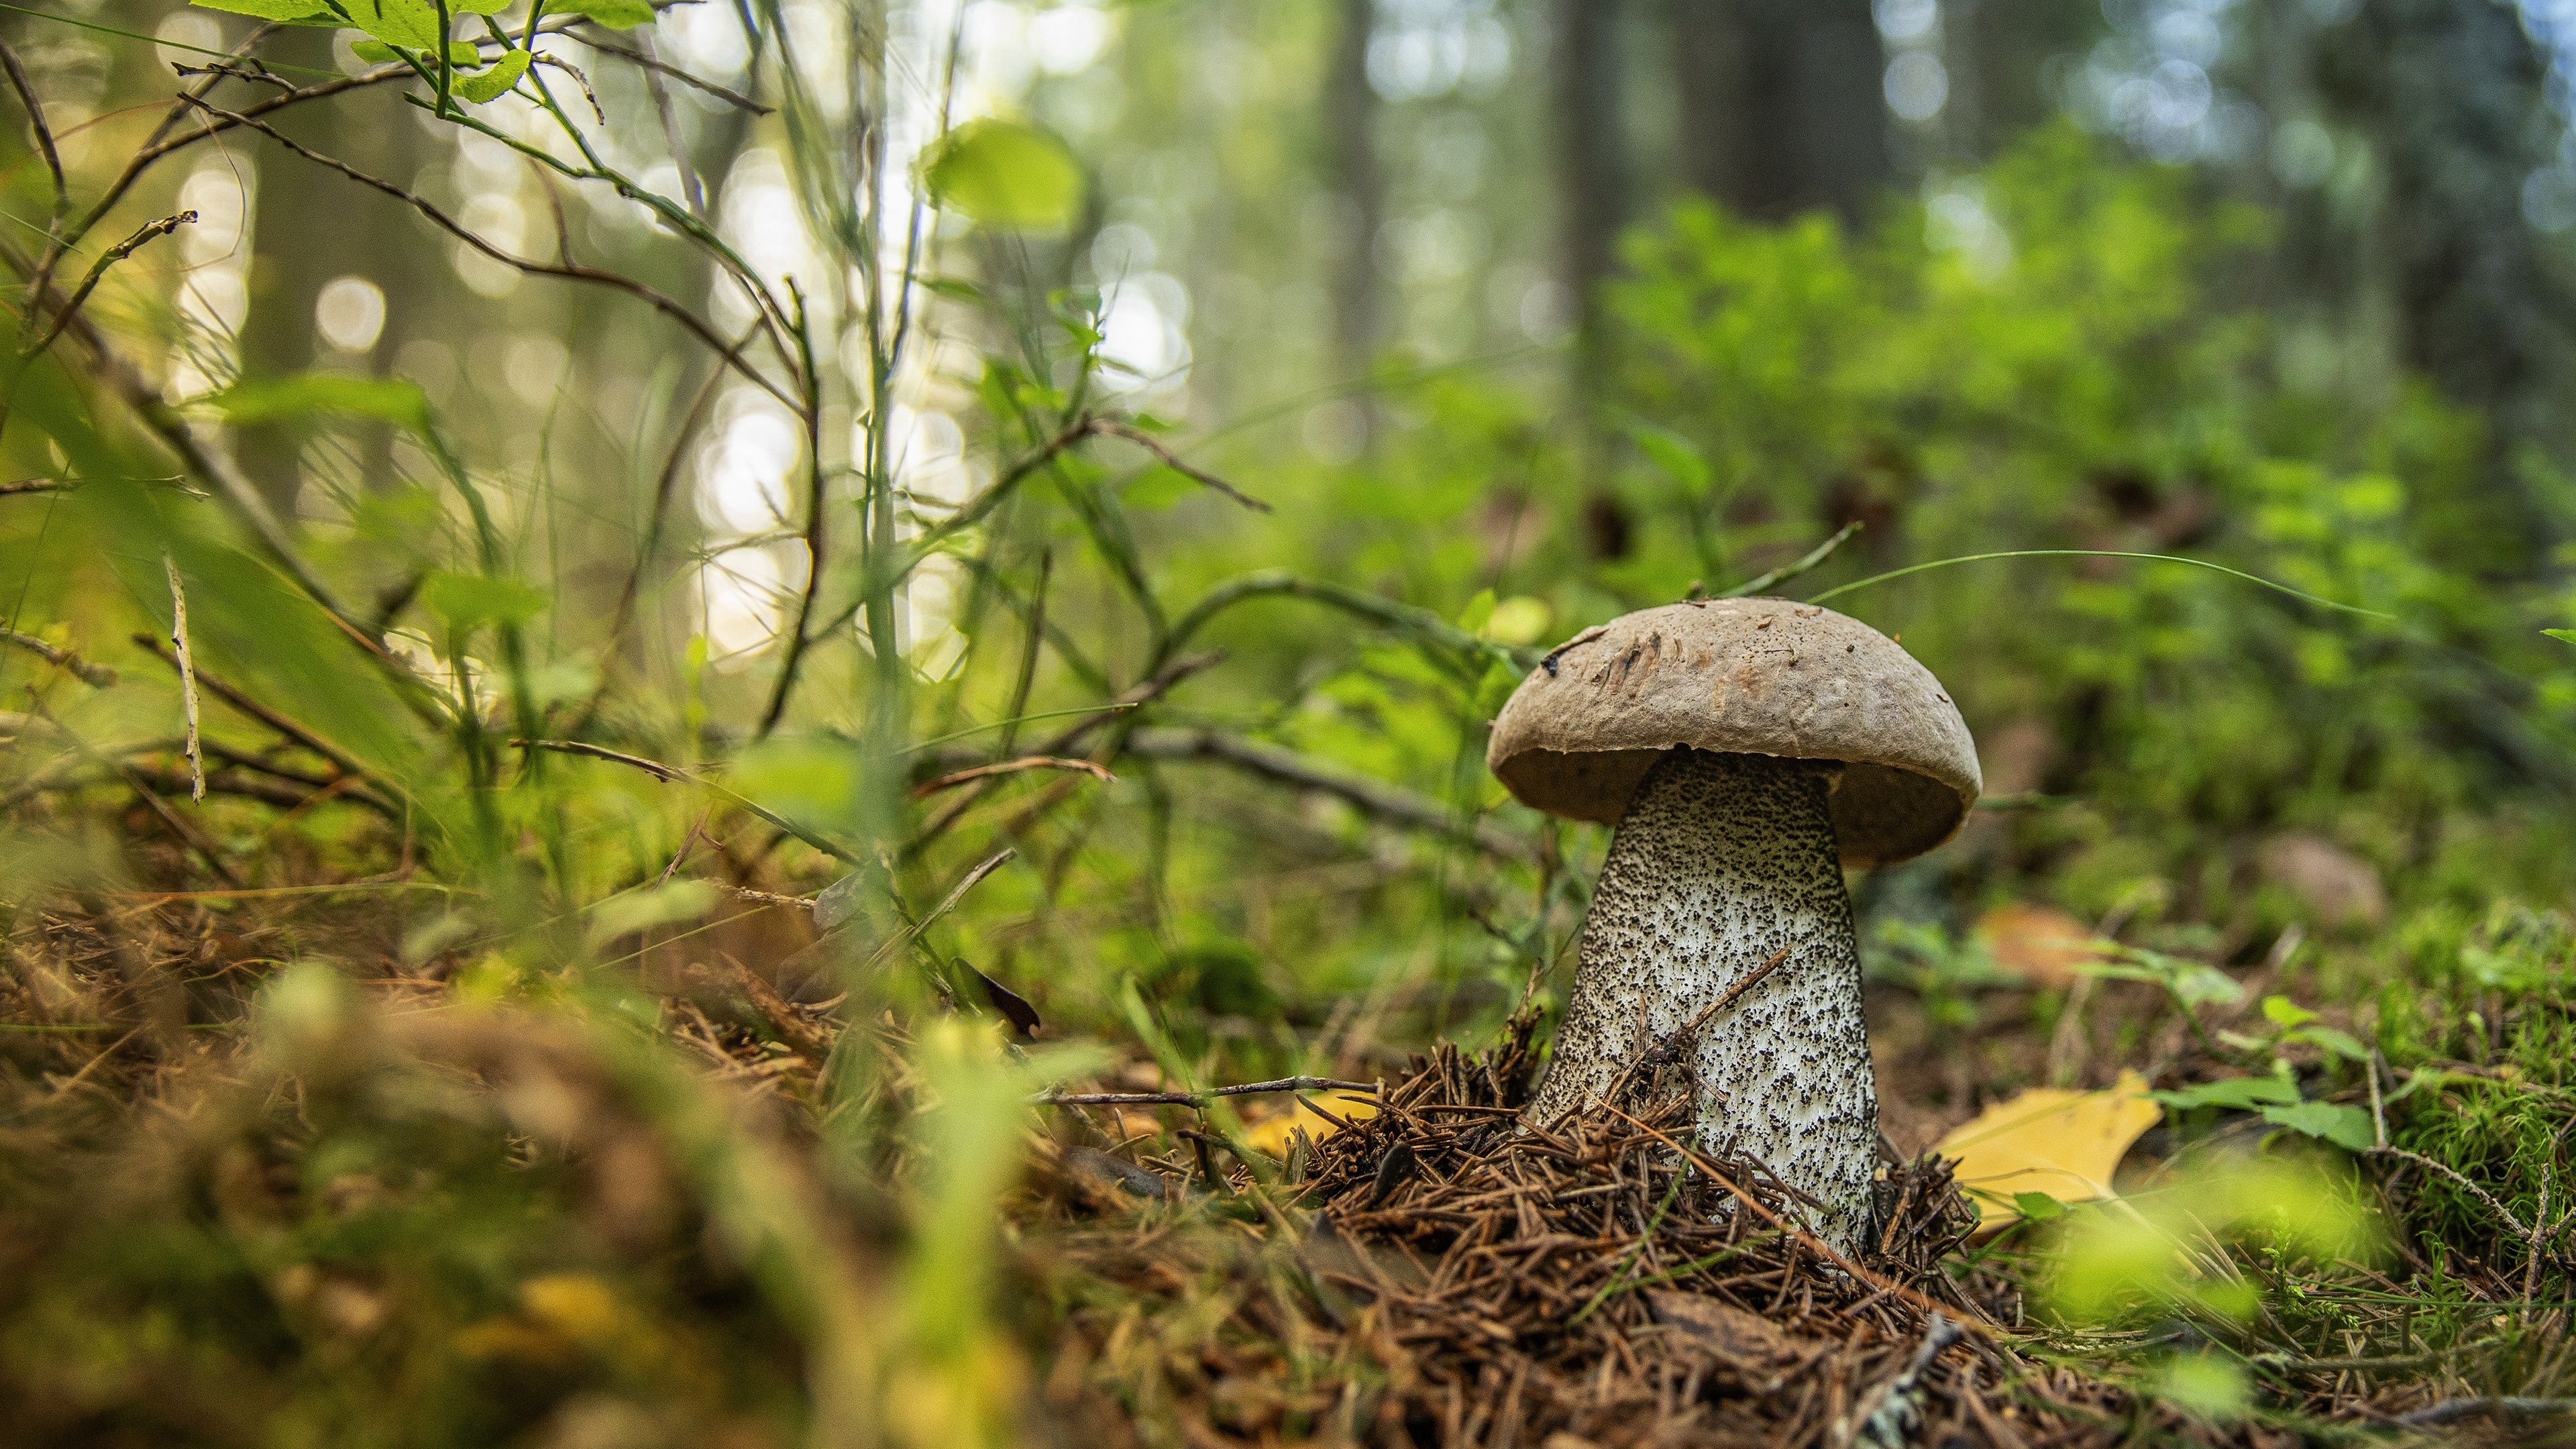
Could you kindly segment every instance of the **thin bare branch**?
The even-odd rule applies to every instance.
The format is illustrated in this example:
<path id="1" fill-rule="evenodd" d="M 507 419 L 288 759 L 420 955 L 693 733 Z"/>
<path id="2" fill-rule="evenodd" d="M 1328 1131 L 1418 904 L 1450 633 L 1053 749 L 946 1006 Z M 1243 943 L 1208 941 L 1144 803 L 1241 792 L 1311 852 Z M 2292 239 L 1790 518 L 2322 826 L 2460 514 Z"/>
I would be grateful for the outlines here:
<path id="1" fill-rule="evenodd" d="M 1029 1098 L 1031 1104 L 1071 1106 L 1176 1105 L 1200 1106 L 1218 1098 L 1255 1094 L 1333 1090 L 1365 1092 L 1374 1095 L 1380 1091 L 1379 1083 L 1304 1076 L 1223 1087 L 1197 1092 L 1123 1093 L 1046 1093 Z"/>
<path id="2" fill-rule="evenodd" d="M 181 685 L 184 731 L 184 753 L 189 769 L 192 801 L 202 803 L 205 792 L 205 774 L 201 744 L 198 690 L 188 635 L 186 594 L 173 556 L 165 549 L 163 559 L 172 603 L 172 623 L 169 637 L 172 644 Z"/>
<path id="3" fill-rule="evenodd" d="M 1091 431 L 1102 435 L 1117 437 L 1141 447 L 1154 454 L 1162 463 L 1205 487 L 1220 493 L 1253 510 L 1264 513 L 1272 512 L 1272 505 L 1249 495 L 1222 479 L 1188 463 L 1153 435 L 1126 422 L 1110 419 L 1091 419 L 1088 425 Z"/>
<path id="4" fill-rule="evenodd" d="M 103 688 L 117 684 L 119 677 L 115 669 L 85 661 L 72 651 L 57 647 L 36 636 L 9 629 L 0 629 L 0 644 L 7 644 L 39 655 L 50 663 L 67 670 L 94 687 Z"/>
<path id="5" fill-rule="evenodd" d="M 305 726 L 258 701 L 214 675 L 192 670 L 199 685 L 236 709 L 298 745 L 328 761 L 345 775 L 358 778 L 375 778 L 376 772 L 345 750 L 333 744 Z M 175 669 L 184 668 L 179 658 L 150 634 L 137 633 L 132 639 Z"/>
<path id="6" fill-rule="evenodd" d="M 967 784 L 1000 776 L 1034 770 L 1046 769 L 1084 772 L 1105 783 L 1115 783 L 1117 777 L 1105 767 L 1091 760 L 1040 755 L 1033 755 L 964 769 L 940 776 L 914 787 L 911 793 L 912 798 L 920 799 Z"/>
<path id="7" fill-rule="evenodd" d="M 618 56 L 646 70 L 650 75 L 665 76 L 723 101 L 754 116 L 772 115 L 774 108 L 759 103 L 744 95 L 663 61 L 641 49 L 630 49 L 578 30 L 563 32 L 594 50 Z"/>
<path id="8" fill-rule="evenodd" d="M 180 226 L 194 223 L 199 218 L 196 211 L 190 210 L 146 223 L 126 239 L 103 252 L 68 299 L 56 313 L 52 324 L 39 341 L 21 349 L 21 357 L 31 359 L 46 352 L 69 326 L 110 268 L 152 240 L 174 233 Z"/>
<path id="9" fill-rule="evenodd" d="M 1226 764 L 1268 780 L 1336 797 L 1383 821 L 1443 836 L 1503 859 L 1535 865 L 1539 858 L 1538 845 L 1486 821 L 1466 816 L 1435 800 L 1391 784 L 1326 767 L 1296 753 L 1212 730 L 1139 729 L 1124 742 L 1126 751 L 1153 758 L 1207 760 Z"/>
<path id="10" fill-rule="evenodd" d="M 703 320 L 673 298 L 646 284 L 618 273 L 579 264 L 540 262 L 505 251 L 416 193 L 298 143 L 271 126 L 246 114 L 228 111 L 199 99 L 190 102 L 210 115 L 260 131 L 292 153 L 409 205 L 432 223 L 490 259 L 527 274 L 587 283 L 632 295 L 678 323 L 743 377 L 788 407 L 793 415 L 804 416 L 804 405 L 753 366 L 745 356 Z"/>
<path id="11" fill-rule="evenodd" d="M 4 43 L 0 43 L 0 62 L 27 115 L 31 131 L 49 171 L 54 193 L 54 223 L 58 227 L 70 204 L 67 177 L 43 106 L 13 50 Z"/>
<path id="12" fill-rule="evenodd" d="M 1717 597 L 1732 598 L 1759 595 L 1822 564 L 1845 542 L 1863 528 L 1862 522 L 1855 519 L 1808 553 L 1792 563 L 1765 573 L 1727 590 Z"/>

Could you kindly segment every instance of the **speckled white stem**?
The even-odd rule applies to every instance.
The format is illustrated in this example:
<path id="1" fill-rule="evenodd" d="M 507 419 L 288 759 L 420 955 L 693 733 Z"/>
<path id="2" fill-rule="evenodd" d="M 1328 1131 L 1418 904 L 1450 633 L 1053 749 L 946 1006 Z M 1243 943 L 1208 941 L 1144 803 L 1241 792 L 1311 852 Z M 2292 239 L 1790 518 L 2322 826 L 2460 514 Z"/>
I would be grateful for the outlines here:
<path id="1" fill-rule="evenodd" d="M 1701 1025 L 1692 1062 L 1698 1080 L 1700 1139 L 1719 1152 L 1762 1162 L 1785 1183 L 1825 1206 L 1814 1225 L 1837 1250 L 1853 1251 L 1868 1238 L 1878 1115 L 1852 915 L 1826 806 L 1831 777 L 1814 763 L 1676 748 L 1644 779 L 1616 831 L 1585 926 L 1574 993 L 1528 1117 L 1539 1123 L 1609 1091 L 1629 1064 L 1786 947 L 1786 959 L 1744 998 Z"/>

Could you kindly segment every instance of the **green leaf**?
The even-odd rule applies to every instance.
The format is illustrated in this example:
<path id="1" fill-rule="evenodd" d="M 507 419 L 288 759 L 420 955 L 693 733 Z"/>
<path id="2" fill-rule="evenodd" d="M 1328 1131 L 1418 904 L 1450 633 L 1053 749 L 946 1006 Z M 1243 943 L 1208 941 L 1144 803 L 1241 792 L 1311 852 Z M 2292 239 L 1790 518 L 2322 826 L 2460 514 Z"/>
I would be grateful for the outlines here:
<path id="1" fill-rule="evenodd" d="M 1128 507 L 1144 509 L 1159 509 L 1167 507 L 1198 490 L 1198 485 L 1184 474 L 1165 466 L 1156 466 L 1139 475 L 1120 490 L 1120 501 Z"/>
<path id="2" fill-rule="evenodd" d="M 1498 659 L 1490 664 L 1478 684 L 1473 706 L 1476 718 L 1489 719 L 1497 715 L 1521 682 L 1521 675 L 1507 663 Z"/>
<path id="3" fill-rule="evenodd" d="M 1472 633 L 1480 631 L 1492 616 L 1497 600 L 1494 592 L 1491 588 L 1480 591 L 1471 599 L 1454 621 L 1460 629 Z"/>
<path id="4" fill-rule="evenodd" d="M 318 413 L 337 413 L 384 419 L 426 435 L 431 425 L 426 395 L 417 384 L 401 379 L 374 378 L 336 373 L 307 373 L 241 383 L 206 400 L 234 424 L 251 424 Z"/>
<path id="5" fill-rule="evenodd" d="M 523 49 L 515 49 L 506 53 L 499 62 L 485 70 L 469 76 L 459 75 L 453 82 L 453 92 L 468 101 L 479 104 L 492 101 L 509 91 L 528 70 L 531 63 L 530 53 Z"/>
<path id="6" fill-rule="evenodd" d="M 2301 1102 L 2291 1105 L 2265 1107 L 2261 1115 L 2266 1122 L 2324 1140 L 2355 1153 L 2365 1152 L 2375 1146 L 2377 1140 L 2372 1119 L 2367 1112 L 2356 1106 L 2317 1102 Z"/>
<path id="7" fill-rule="evenodd" d="M 362 59 L 377 63 L 391 62 L 406 54 L 381 41 L 369 39 L 351 43 L 352 52 Z M 449 60 L 455 65 L 471 65 L 480 62 L 480 50 L 469 42 L 455 41 L 448 45 Z"/>
<path id="8" fill-rule="evenodd" d="M 438 12 L 429 0 L 342 0 L 351 22 L 370 36 L 393 45 L 435 53 L 446 39 L 439 24 Z"/>
<path id="9" fill-rule="evenodd" d="M 2184 1110 L 2213 1106 L 2249 1111 L 2265 1103 L 2298 1103 L 2299 1095 L 2296 1084 L 2279 1078 L 2247 1076 L 2199 1084 L 2183 1090 L 2150 1093 L 2152 1099 L 2170 1108 Z"/>
<path id="10" fill-rule="evenodd" d="M 1050 230 L 1068 223 L 1081 203 L 1085 180 L 1081 165 L 1061 140 L 1027 123 L 987 117 L 949 131 L 929 147 L 922 164 L 922 177 L 939 204 L 990 226 Z"/>
<path id="11" fill-rule="evenodd" d="M 193 0 L 199 7 L 229 13 L 241 14 L 286 24 L 339 26 L 344 22 L 313 0 Z"/>
<path id="12" fill-rule="evenodd" d="M 546 7 L 552 13 L 582 14 L 610 29 L 628 29 L 652 19 L 654 12 L 647 0 L 557 0 Z"/>
<path id="13" fill-rule="evenodd" d="M 588 944 L 595 948 L 618 937 L 655 926 L 703 917 L 719 897 L 716 887 L 704 880 L 687 880 L 613 897 L 599 904 L 591 913 L 584 932 Z"/>
<path id="14" fill-rule="evenodd" d="M 2358 1062 L 2367 1061 L 2369 1057 L 2368 1049 L 2350 1034 L 2334 1028 L 2322 1026 L 2309 1026 L 2296 1033 L 2296 1037 L 2312 1042 L 2348 1060 Z"/>
<path id="15" fill-rule="evenodd" d="M 2576 630 L 2562 629 L 2545 629 L 2540 632 L 2549 637 L 2576 644 Z"/>
<path id="16" fill-rule="evenodd" d="M 2265 997 L 2261 1008 L 2265 1017 L 2277 1025 L 2286 1028 L 2297 1027 L 2318 1019 L 2318 1013 L 2298 1006 L 2285 996 L 2275 994 Z"/>
<path id="17" fill-rule="evenodd" d="M 2069 1210 L 2067 1205 L 2047 1193 L 2033 1191 L 2014 1194 L 2015 1208 L 2023 1218 L 2033 1221 L 2044 1221 L 2065 1215 Z"/>
<path id="18" fill-rule="evenodd" d="M 513 625 L 527 621 L 545 608 L 545 595 L 520 580 L 479 575 L 440 571 L 430 574 L 419 593 L 423 605 L 461 634 L 487 623 Z"/>
<path id="19" fill-rule="evenodd" d="M 1712 469 L 1697 447 L 1679 434 L 1651 424 L 1637 423 L 1629 429 L 1631 439 L 1648 458 L 1688 494 L 1696 498 L 1706 493 L 1713 479 Z"/>

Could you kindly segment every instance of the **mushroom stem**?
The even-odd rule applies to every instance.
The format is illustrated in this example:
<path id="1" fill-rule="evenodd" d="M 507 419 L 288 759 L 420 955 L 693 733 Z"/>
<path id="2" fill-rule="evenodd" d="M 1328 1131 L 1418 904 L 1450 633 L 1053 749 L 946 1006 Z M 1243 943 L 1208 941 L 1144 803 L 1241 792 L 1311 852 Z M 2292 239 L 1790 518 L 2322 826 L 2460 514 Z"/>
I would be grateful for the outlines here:
<path id="1" fill-rule="evenodd" d="M 1713 1151 L 1762 1163 L 1787 1186 L 1813 1200 L 1812 1224 L 1838 1251 L 1851 1252 L 1869 1236 L 1878 1109 L 1865 1026 L 1854 924 L 1827 806 L 1833 776 L 1818 763 L 1679 747 L 1659 761 L 1641 783 L 1618 826 L 1584 928 L 1573 996 L 1527 1118 L 1541 1124 L 1612 1091 L 1628 1066 L 1784 948 L 1786 959 L 1737 1003 L 1699 1026 L 1696 1042 L 1683 1044 L 1697 1080 L 1699 1140 Z"/>

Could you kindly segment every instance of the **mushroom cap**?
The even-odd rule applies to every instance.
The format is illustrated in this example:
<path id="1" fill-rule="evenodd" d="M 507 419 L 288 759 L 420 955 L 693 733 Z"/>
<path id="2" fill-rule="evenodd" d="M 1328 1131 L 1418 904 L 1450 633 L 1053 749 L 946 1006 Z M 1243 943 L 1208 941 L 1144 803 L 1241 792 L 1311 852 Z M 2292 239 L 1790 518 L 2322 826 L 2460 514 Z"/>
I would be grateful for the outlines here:
<path id="1" fill-rule="evenodd" d="M 1828 805 L 1845 865 L 1873 865 L 1906 859 L 1943 843 L 1959 829 L 1983 785 L 1973 740 L 1955 705 L 1929 670 L 1877 630 L 1831 610 L 1773 597 L 1694 601 L 1639 611 L 1577 635 L 1526 677 L 1494 722 L 1487 755 L 1489 766 L 1523 804 L 1572 819 L 1616 825 L 1654 761 L 1674 747 L 1843 763 Z"/>

